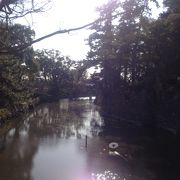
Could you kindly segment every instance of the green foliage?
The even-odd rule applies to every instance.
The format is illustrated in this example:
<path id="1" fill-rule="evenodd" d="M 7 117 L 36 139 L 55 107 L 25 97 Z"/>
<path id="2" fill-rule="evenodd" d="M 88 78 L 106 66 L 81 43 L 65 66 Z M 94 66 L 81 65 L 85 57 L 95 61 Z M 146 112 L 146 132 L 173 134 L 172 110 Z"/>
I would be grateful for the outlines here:
<path id="1" fill-rule="evenodd" d="M 180 50 L 179 37 L 180 22 L 178 6 L 179 1 L 163 1 L 170 8 L 157 20 L 153 20 L 149 18 L 150 10 L 148 4 L 150 2 L 143 0 L 129 0 L 124 2 L 116 1 L 109 1 L 107 5 L 100 8 L 100 17 L 104 20 L 95 24 L 92 28 L 94 32 L 89 38 L 90 51 L 88 55 L 90 60 L 99 60 L 102 71 L 99 75 L 95 75 L 91 78 L 96 78 L 96 83 L 101 91 L 99 91 L 99 95 L 106 112 L 113 114 L 118 114 L 127 119 L 141 120 L 145 123 L 156 124 L 159 117 L 175 121 L 179 115 L 177 108 L 179 105 L 179 82 L 178 78 L 180 75 L 180 58 L 179 54 Z"/>
<path id="2" fill-rule="evenodd" d="M 11 117 L 12 114 L 11 113 L 8 109 L 5 108 L 1 108 L 0 111 L 0 120 L 3 120 L 1 119 L 5 120 L 10 117 Z"/>
<path id="3" fill-rule="evenodd" d="M 30 28 L 20 25 L 14 25 L 8 26 L 8 32 L 7 29 L 3 27 L 6 24 L 2 23 L 1 24 L 0 28 L 2 36 L 0 38 L 1 42 L 5 42 L 0 45 L 0 81 L 0 92 L 1 98 L 0 103 L 0 107 L 5 107 L 14 111 L 18 110 L 17 108 L 20 103 L 28 101 L 28 98 L 34 93 L 33 90 L 33 82 L 34 74 L 33 74 L 37 69 L 35 64 L 33 60 L 33 52 L 32 48 L 28 48 L 24 50 L 19 52 L 15 52 L 7 54 L 4 54 L 3 51 L 6 48 L 20 46 L 18 45 L 32 41 L 32 39 L 34 35 L 34 30 L 33 32 Z"/>
<path id="4" fill-rule="evenodd" d="M 35 59 L 38 64 L 39 68 L 39 71 L 36 77 L 37 81 L 37 85 L 39 81 L 42 85 L 37 88 L 41 88 L 41 92 L 45 93 L 49 93 L 52 96 L 57 100 L 58 97 L 65 97 L 69 96 L 74 92 L 72 92 L 74 80 L 73 76 L 74 70 L 74 61 L 70 60 L 69 57 L 66 57 L 62 56 L 60 52 L 56 50 L 39 50 L 35 52 Z"/>
<path id="5" fill-rule="evenodd" d="M 4 42 L 4 46 L 9 47 L 16 47 L 26 43 L 28 43 L 32 41 L 35 35 L 35 32 L 28 27 L 18 24 L 8 25 L 8 28 L 6 23 L 1 23 L 0 29 L 1 37 L 1 42 Z"/>

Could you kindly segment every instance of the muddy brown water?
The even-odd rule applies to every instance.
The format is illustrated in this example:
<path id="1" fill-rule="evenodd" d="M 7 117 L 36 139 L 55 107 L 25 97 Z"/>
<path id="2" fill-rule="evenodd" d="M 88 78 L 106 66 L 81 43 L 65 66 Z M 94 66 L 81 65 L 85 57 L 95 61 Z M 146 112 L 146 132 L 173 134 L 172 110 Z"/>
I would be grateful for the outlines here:
<path id="1" fill-rule="evenodd" d="M 64 99 L 58 102 L 39 105 L 35 110 L 25 115 L 5 134 L 0 137 L 0 180 L 112 180 L 116 179 L 123 180 L 155 180 L 161 179 L 180 180 L 179 169 L 180 165 L 178 156 L 179 146 L 177 139 L 172 138 L 167 135 L 168 140 L 163 136 L 163 141 L 160 135 L 153 137 L 140 133 L 134 132 L 133 128 L 122 127 L 118 124 L 109 125 L 107 119 L 102 117 L 98 106 L 94 105 L 92 101 L 87 99 L 72 100 Z M 110 142 L 117 142 L 120 146 L 113 151 L 109 147 Z"/>

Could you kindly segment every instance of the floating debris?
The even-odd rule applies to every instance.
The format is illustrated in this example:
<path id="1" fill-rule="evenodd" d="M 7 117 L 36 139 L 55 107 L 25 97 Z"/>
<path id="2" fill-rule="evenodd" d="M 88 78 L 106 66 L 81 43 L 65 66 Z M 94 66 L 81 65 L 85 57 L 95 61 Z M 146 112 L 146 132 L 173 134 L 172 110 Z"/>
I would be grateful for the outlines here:
<path id="1" fill-rule="evenodd" d="M 114 156 L 118 156 L 122 158 L 123 160 L 128 161 L 126 157 L 118 152 L 116 151 L 109 151 L 109 155 Z"/>
<path id="2" fill-rule="evenodd" d="M 109 145 L 110 150 L 116 150 L 119 146 L 117 142 L 111 142 Z"/>

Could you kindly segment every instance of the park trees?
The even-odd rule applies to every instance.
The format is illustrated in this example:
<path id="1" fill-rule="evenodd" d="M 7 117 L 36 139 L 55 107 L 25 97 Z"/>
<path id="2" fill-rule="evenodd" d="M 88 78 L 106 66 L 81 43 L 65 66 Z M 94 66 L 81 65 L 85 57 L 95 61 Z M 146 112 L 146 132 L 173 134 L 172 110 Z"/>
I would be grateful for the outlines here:
<path id="1" fill-rule="evenodd" d="M 63 56 L 59 51 L 55 50 L 49 50 L 45 49 L 43 50 L 39 50 L 35 51 L 35 54 L 34 58 L 38 65 L 38 69 L 39 69 L 36 75 L 36 80 L 37 84 L 36 86 L 39 90 L 42 93 L 46 93 L 50 95 L 52 99 L 58 99 L 58 97 L 65 97 L 72 96 L 73 92 L 74 79 L 75 67 L 76 63 L 68 57 Z"/>
<path id="2" fill-rule="evenodd" d="M 179 33 L 180 21 L 179 15 L 180 11 L 179 7 L 180 7 L 179 1 L 170 1 L 166 0 L 164 3 L 168 10 L 162 14 L 157 21 L 153 22 L 150 29 L 151 34 L 150 34 L 148 42 L 150 42 L 149 47 L 151 47 L 151 53 L 155 56 L 151 59 L 154 63 L 153 73 L 150 73 L 154 80 L 152 86 L 155 93 L 155 101 L 157 105 L 157 109 L 156 114 L 159 114 L 161 121 L 166 120 L 166 123 L 170 126 L 178 128 L 179 124 L 178 118 L 180 114 L 178 109 L 180 101 L 179 97 L 180 97 L 179 91 L 180 61 L 179 51 L 180 49 L 179 39 L 180 35 Z"/>
<path id="3" fill-rule="evenodd" d="M 42 5 L 36 1 L 10 0 L 1 0 L 0 3 L 0 93 L 1 97 L 0 102 L 0 108 L 5 110 L 0 111 L 0 112 L 5 112 L 9 111 L 13 113 L 20 110 L 26 110 L 28 107 L 28 103 L 29 99 L 34 93 L 33 83 L 35 72 L 37 71 L 37 67 L 33 57 L 34 55 L 33 48 L 30 46 L 23 46 L 26 44 L 31 44 L 35 36 L 35 32 L 29 27 L 19 24 L 15 24 L 15 19 L 20 18 L 32 13 L 39 12 L 43 10 Z M 0 121 L 1 119 L 1 113 L 0 114 Z M 2 115 L 4 117 L 6 115 Z"/>
<path id="4" fill-rule="evenodd" d="M 32 84 L 34 76 L 35 75 L 33 75 L 36 70 L 36 66 L 34 61 L 33 60 L 33 52 L 32 48 L 28 48 L 23 51 L 16 54 L 12 53 L 6 54 L 1 54 L 0 57 L 0 88 L 1 100 L 0 104 L 1 108 L 7 108 L 12 110 L 10 111 L 15 111 L 20 105 L 21 104 L 27 101 L 29 97 L 33 94 Z M 8 27 L 10 32 L 8 35 L 8 40 L 6 40 L 7 45 L 10 45 L 11 47 L 15 46 L 23 41 L 27 41 L 25 42 L 31 41 L 34 35 L 34 31 L 30 30 L 30 28 L 20 25 L 13 25 Z M 2 41 L 6 38 L 5 36 L 1 36 L 0 38 Z M 3 26 L 4 24 L 1 25 L 2 29 L 0 30 L 3 31 Z M 0 47 L 3 49 L 4 44 Z"/>
<path id="5" fill-rule="evenodd" d="M 100 18 L 104 20 L 100 22 L 91 27 L 96 31 L 91 35 L 90 34 L 89 43 L 91 50 L 89 53 L 89 58 L 93 58 L 100 59 L 102 71 L 101 70 L 102 82 L 102 93 L 105 98 L 102 104 L 111 104 L 112 100 L 114 96 L 119 96 L 114 101 L 115 106 L 119 106 L 117 99 L 121 99 L 121 104 L 124 108 L 123 102 L 126 103 L 125 95 L 129 90 L 129 88 L 133 89 L 142 75 L 142 66 L 143 62 L 142 61 L 144 54 L 144 44 L 146 31 L 145 30 L 145 26 L 149 24 L 147 19 L 148 13 L 148 1 L 141 0 L 137 1 L 131 0 L 122 2 L 115 0 L 108 3 L 108 4 L 99 9 L 100 13 Z"/>
<path id="6" fill-rule="evenodd" d="M 172 119 L 172 115 L 178 117 L 178 112 L 176 108 L 178 104 L 178 91 L 179 65 L 179 30 L 178 32 L 179 26 L 178 1 L 164 1 L 164 4 L 168 7 L 166 12 L 160 15 L 159 19 L 151 19 L 150 14 L 149 1 L 141 0 L 130 0 L 126 1 L 109 1 L 108 4 L 100 9 L 100 18 L 104 20 L 91 27 L 95 31 L 89 38 L 89 44 L 91 48 L 89 54 L 89 59 L 99 59 L 102 70 L 100 74 L 101 78 L 101 87 L 102 105 L 109 107 L 104 110 L 112 115 L 117 114 L 128 119 L 134 119 L 150 120 L 147 122 L 155 125 L 157 123 L 156 119 L 163 114 L 164 111 L 168 112 L 168 117 Z"/>

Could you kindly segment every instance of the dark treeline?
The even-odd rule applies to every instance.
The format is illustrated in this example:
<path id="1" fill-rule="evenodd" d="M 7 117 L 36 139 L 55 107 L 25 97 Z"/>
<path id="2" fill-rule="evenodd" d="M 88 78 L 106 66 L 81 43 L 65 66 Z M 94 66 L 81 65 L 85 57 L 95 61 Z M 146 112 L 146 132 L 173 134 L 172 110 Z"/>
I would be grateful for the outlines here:
<path id="1" fill-rule="evenodd" d="M 90 80 L 87 79 L 86 72 L 86 68 L 84 68 L 85 62 L 85 60 L 81 61 L 74 61 L 69 58 L 62 55 L 61 55 L 59 51 L 55 50 L 37 50 L 34 54 L 34 59 L 38 67 L 38 71 L 35 75 L 35 81 L 36 92 L 33 94 L 38 97 L 43 101 L 52 101 L 57 100 L 61 98 L 73 98 L 81 96 L 90 96 L 94 94 L 94 87 L 91 88 L 91 84 Z"/>
<path id="2" fill-rule="evenodd" d="M 92 77 L 98 88 L 98 95 L 95 103 L 101 104 L 103 108 L 103 112 L 111 117 L 118 117 L 127 121 L 136 122 L 152 127 L 159 126 L 171 130 L 176 133 L 179 131 L 180 123 L 179 119 L 180 95 L 180 22 L 180 0 L 164 0 L 164 12 L 160 15 L 158 19 L 153 19 L 149 17 L 150 9 L 148 0 L 128 0 L 124 1 L 112 0 L 109 3 L 98 9 L 101 20 L 90 28 L 95 31 L 89 36 L 89 44 L 91 49 L 88 55 L 90 60 L 97 60 L 100 62 L 101 72 L 93 75 Z"/>

